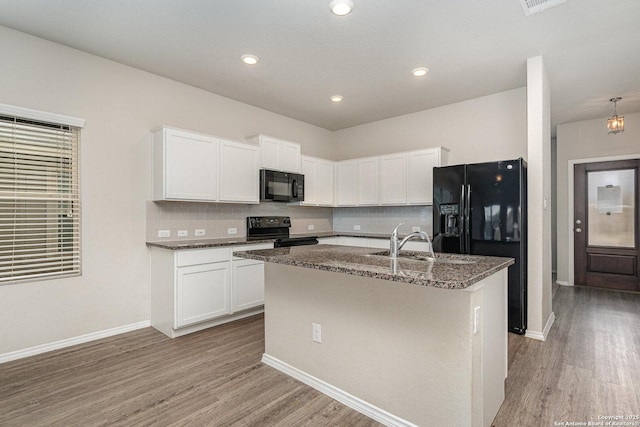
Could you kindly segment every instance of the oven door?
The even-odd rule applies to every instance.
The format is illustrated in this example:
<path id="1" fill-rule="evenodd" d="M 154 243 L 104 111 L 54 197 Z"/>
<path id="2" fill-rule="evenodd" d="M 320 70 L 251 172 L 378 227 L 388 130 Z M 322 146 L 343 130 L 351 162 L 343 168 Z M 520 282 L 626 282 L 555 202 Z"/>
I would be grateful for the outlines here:
<path id="1" fill-rule="evenodd" d="M 261 191 L 260 200 L 263 201 L 290 202 L 292 191 L 289 174 L 282 172 L 263 169 L 260 172 L 260 185 Z"/>

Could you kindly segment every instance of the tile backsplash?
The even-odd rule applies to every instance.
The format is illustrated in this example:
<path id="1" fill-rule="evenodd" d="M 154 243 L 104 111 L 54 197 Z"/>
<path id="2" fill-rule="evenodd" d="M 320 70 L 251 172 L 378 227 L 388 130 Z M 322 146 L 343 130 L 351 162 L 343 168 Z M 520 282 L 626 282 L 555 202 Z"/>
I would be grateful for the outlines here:
<path id="1" fill-rule="evenodd" d="M 413 227 L 420 227 L 421 231 L 425 231 L 431 235 L 432 233 L 432 206 L 392 206 L 388 207 L 351 207 L 335 208 L 333 214 L 333 232 L 358 232 L 357 225 L 362 233 L 377 233 L 390 234 L 397 225 L 403 222 L 405 224 L 399 228 L 400 234 L 407 234 L 411 232 Z"/>
<path id="2" fill-rule="evenodd" d="M 230 237 L 227 230 L 234 227 L 237 231 L 236 237 L 246 237 L 246 216 L 290 216 L 292 221 L 291 234 L 309 233 L 309 226 L 313 224 L 314 232 L 336 232 L 389 233 L 401 222 L 405 223 L 400 230 L 401 234 L 408 234 L 415 225 L 423 230 L 432 233 L 432 206 L 374 207 L 346 207 L 342 208 L 293 206 L 277 203 L 265 203 L 257 205 L 201 203 L 191 202 L 158 202 L 148 201 L 146 205 L 147 211 L 146 241 L 206 239 Z M 158 230 L 169 230 L 170 238 L 158 238 Z M 205 235 L 200 237 L 195 236 L 195 229 L 205 229 Z M 178 237 L 178 230 L 187 230 L 188 236 Z"/>
<path id="3" fill-rule="evenodd" d="M 229 237 L 228 228 L 236 228 L 238 237 L 246 236 L 246 216 L 290 216 L 292 221 L 291 234 L 308 233 L 308 225 L 314 225 L 314 232 L 331 232 L 333 228 L 333 208 L 289 206 L 285 204 L 275 203 L 265 203 L 257 205 L 184 202 L 160 202 L 146 201 L 146 216 L 147 222 L 146 241 L 206 239 Z M 158 230 L 170 230 L 170 238 L 158 238 Z M 205 236 L 195 237 L 195 229 L 205 229 Z M 189 236 L 183 237 L 177 237 L 178 230 L 187 230 Z"/>

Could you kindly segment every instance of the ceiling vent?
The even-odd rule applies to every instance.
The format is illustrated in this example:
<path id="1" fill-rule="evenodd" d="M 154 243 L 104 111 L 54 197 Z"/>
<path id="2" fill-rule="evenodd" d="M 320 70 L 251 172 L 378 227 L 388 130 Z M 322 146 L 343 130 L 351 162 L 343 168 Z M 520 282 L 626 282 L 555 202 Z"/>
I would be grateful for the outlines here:
<path id="1" fill-rule="evenodd" d="M 566 2 L 566 0 L 520 0 L 524 13 L 527 16 L 538 13 L 542 12 L 547 9 L 553 7 L 557 6 Z"/>

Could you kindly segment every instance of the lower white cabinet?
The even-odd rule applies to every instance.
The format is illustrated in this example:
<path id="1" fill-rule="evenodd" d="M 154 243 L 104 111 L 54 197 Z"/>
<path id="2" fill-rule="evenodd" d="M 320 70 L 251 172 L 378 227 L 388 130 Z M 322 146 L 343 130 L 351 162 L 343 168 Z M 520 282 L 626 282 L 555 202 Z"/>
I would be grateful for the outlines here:
<path id="1" fill-rule="evenodd" d="M 234 252 L 249 250 L 274 248 L 272 243 L 261 244 L 199 249 L 171 250 L 157 247 L 150 247 L 150 297 L 151 301 L 150 314 L 151 326 L 172 338 L 263 312 L 264 296 L 264 263 L 232 256 Z"/>
<path id="2" fill-rule="evenodd" d="M 233 260 L 233 272 L 234 286 L 232 300 L 232 308 L 234 312 L 248 309 L 264 305 L 264 263 L 260 261 L 239 258 Z"/>
<path id="3" fill-rule="evenodd" d="M 177 328 L 216 318 L 230 313 L 230 305 L 229 296 L 231 275 L 229 261 L 182 267 L 177 267 L 176 272 L 176 310 L 175 327 Z"/>

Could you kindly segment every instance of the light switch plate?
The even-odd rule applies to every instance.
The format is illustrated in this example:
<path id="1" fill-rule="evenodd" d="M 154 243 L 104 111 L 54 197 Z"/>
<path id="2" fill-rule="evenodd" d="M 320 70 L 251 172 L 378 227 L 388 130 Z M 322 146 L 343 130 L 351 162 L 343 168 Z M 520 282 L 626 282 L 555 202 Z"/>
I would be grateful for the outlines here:
<path id="1" fill-rule="evenodd" d="M 228 228 L 228 233 L 229 235 L 233 235 L 237 234 L 237 228 L 235 227 L 230 227 L 232 228 Z"/>
<path id="2" fill-rule="evenodd" d="M 360 226 L 361 225 L 354 225 L 354 230 L 359 231 L 361 229 Z"/>
<path id="3" fill-rule="evenodd" d="M 161 238 L 167 238 L 171 236 L 171 234 L 170 230 L 158 230 L 158 237 Z"/>
<path id="4" fill-rule="evenodd" d="M 412 226 L 412 232 L 420 232 L 421 230 L 422 229 L 418 226 L 414 226 L 413 228 Z"/>
<path id="5" fill-rule="evenodd" d="M 315 230 L 315 226 L 313 224 L 309 224 L 311 225 L 308 225 L 308 231 L 312 231 Z"/>
<path id="6" fill-rule="evenodd" d="M 178 230 L 177 232 L 177 236 L 180 237 L 187 237 L 188 235 L 188 230 Z"/>
<path id="7" fill-rule="evenodd" d="M 195 236 L 205 236 L 206 232 L 205 233 L 205 229 L 195 229 Z"/>

